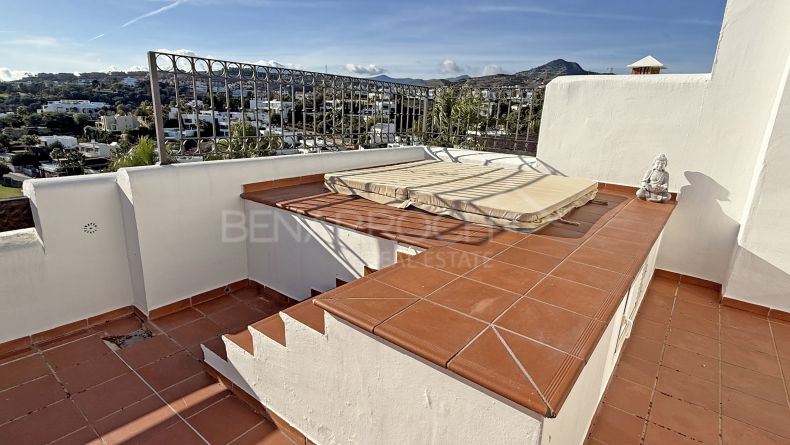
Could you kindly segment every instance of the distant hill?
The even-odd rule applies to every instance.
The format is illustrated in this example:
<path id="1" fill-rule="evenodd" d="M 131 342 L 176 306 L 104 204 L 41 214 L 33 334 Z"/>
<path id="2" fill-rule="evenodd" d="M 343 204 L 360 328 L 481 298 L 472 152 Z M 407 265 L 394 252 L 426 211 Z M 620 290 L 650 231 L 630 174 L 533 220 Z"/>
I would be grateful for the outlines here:
<path id="1" fill-rule="evenodd" d="M 561 59 L 557 59 L 540 66 L 511 74 L 503 74 L 475 77 L 464 75 L 453 78 L 443 79 L 393 78 L 385 75 L 381 75 L 371 78 L 377 80 L 411 85 L 424 86 L 459 85 L 474 87 L 519 86 L 536 86 L 544 84 L 559 76 L 570 75 L 582 75 L 601 74 L 585 70 L 577 62 L 571 62 Z"/>

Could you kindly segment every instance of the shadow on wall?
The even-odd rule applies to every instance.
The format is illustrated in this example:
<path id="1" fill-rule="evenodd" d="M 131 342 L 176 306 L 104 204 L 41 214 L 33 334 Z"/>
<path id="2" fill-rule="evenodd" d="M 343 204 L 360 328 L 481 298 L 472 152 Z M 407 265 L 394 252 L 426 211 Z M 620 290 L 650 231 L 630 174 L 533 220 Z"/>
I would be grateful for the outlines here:
<path id="1" fill-rule="evenodd" d="M 704 173 L 693 171 L 685 171 L 684 175 L 688 183 L 680 189 L 677 207 L 665 229 L 666 235 L 659 254 L 658 267 L 680 273 L 686 273 L 690 270 L 703 271 L 696 274 L 700 278 L 720 283 L 724 281 L 736 243 L 739 223 L 725 214 L 719 203 L 729 201 L 730 191 Z M 710 241 L 728 239 L 732 242 L 710 242 Z M 683 257 L 676 256 L 678 252 L 687 252 Z"/>
<path id="2" fill-rule="evenodd" d="M 739 245 L 735 254 L 733 271 L 737 271 L 730 278 L 724 291 L 725 296 L 784 311 L 790 311 L 790 274 L 745 248 Z"/>

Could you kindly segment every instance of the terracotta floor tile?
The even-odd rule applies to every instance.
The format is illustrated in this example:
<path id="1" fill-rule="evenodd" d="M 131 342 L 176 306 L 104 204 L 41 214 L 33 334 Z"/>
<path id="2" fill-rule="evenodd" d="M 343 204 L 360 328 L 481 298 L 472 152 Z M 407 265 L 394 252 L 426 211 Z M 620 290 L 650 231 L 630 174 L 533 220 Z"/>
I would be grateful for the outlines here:
<path id="1" fill-rule="evenodd" d="M 618 377 L 614 377 L 609 384 L 609 386 L 603 398 L 604 403 L 642 418 L 646 420 L 652 394 L 652 389 Z"/>
<path id="2" fill-rule="evenodd" d="M 283 432 L 277 429 L 270 422 L 262 422 L 234 441 L 232 445 L 294 445 L 294 442 L 289 439 Z"/>
<path id="3" fill-rule="evenodd" d="M 152 387 L 158 391 L 162 390 L 182 381 L 199 373 L 204 372 L 202 366 L 184 350 L 161 360 L 140 368 L 138 372 L 143 379 Z"/>
<path id="4" fill-rule="evenodd" d="M 663 307 L 673 309 L 675 303 L 676 297 L 670 294 L 659 293 L 652 290 L 649 287 L 645 294 L 642 304 L 648 303 Z"/>
<path id="5" fill-rule="evenodd" d="M 522 295 L 535 286 L 545 275 L 541 273 L 492 259 L 464 275 L 468 278 L 483 282 Z"/>
<path id="6" fill-rule="evenodd" d="M 719 388 L 718 384 L 696 377 L 662 366 L 660 369 L 658 383 L 656 387 L 656 391 L 707 409 L 714 412 L 719 412 Z"/>
<path id="7" fill-rule="evenodd" d="M 648 289 L 649 292 L 654 292 L 658 294 L 675 296 L 677 294 L 677 290 L 679 286 L 679 282 L 676 280 L 672 280 L 658 276 L 654 276 L 649 284 Z"/>
<path id="8" fill-rule="evenodd" d="M 619 273 L 624 274 L 630 273 L 636 265 L 636 259 L 631 256 L 622 255 L 586 246 L 582 246 L 569 256 L 569 259 L 578 262 L 605 269 Z"/>
<path id="9" fill-rule="evenodd" d="M 109 381 L 72 396 L 74 402 L 78 405 L 89 421 L 93 422 L 133 404 L 153 394 L 146 384 L 131 372 Z"/>
<path id="10" fill-rule="evenodd" d="M 228 308 L 237 303 L 235 299 L 229 295 L 222 295 L 218 297 L 196 305 L 193 308 L 204 315 L 208 315 L 215 312 L 224 310 Z"/>
<path id="11" fill-rule="evenodd" d="M 716 339 L 720 338 L 720 331 L 718 323 L 702 320 L 696 316 L 680 313 L 673 313 L 671 323 L 670 325 L 671 329 L 680 329 Z"/>
<path id="12" fill-rule="evenodd" d="M 473 319 L 426 301 L 418 301 L 397 315 L 376 327 L 374 333 L 408 350 L 413 351 L 435 363 L 442 366 L 474 337 L 483 330 L 486 325 Z"/>
<path id="13" fill-rule="evenodd" d="M 644 440 L 644 445 L 699 445 L 700 442 L 681 434 L 650 422 L 648 422 Z"/>
<path id="14" fill-rule="evenodd" d="M 160 429 L 164 429 L 180 420 L 171 409 L 156 396 L 152 395 L 140 401 L 102 419 L 94 423 L 93 426 L 107 445 L 122 444 L 140 442 L 145 443 L 144 437 L 149 437 Z"/>
<path id="15" fill-rule="evenodd" d="M 748 331 L 744 331 L 727 326 L 721 326 L 721 340 L 722 344 L 729 343 L 742 347 L 752 349 L 769 354 L 776 354 L 776 350 L 770 332 L 758 333 Z"/>
<path id="16" fill-rule="evenodd" d="M 663 324 L 668 324 L 672 316 L 672 312 L 673 306 L 667 306 L 665 304 L 646 299 L 639 307 L 638 312 L 637 319 L 645 319 Z"/>
<path id="17" fill-rule="evenodd" d="M 230 395 L 224 386 L 213 379 L 204 373 L 200 373 L 181 382 L 163 391 L 160 394 L 164 400 L 170 404 L 172 408 L 181 414 L 185 418 L 191 416 L 222 399 Z"/>
<path id="18" fill-rule="evenodd" d="M 719 362 L 715 359 L 704 356 L 682 349 L 671 346 L 666 346 L 662 365 L 675 370 L 715 383 L 719 383 Z"/>
<path id="19" fill-rule="evenodd" d="M 717 444 L 719 440 L 719 419 L 717 413 L 665 395 L 658 393 L 653 396 L 650 421 L 659 425 L 708 444 Z"/>
<path id="20" fill-rule="evenodd" d="M 98 435 L 94 432 L 92 427 L 86 426 L 78 430 L 68 434 L 54 441 L 49 445 L 103 445 Z"/>
<path id="21" fill-rule="evenodd" d="M 656 364 L 660 363 L 663 349 L 664 346 L 662 342 L 647 339 L 640 337 L 630 337 L 626 342 L 623 350 L 623 354 L 641 359 Z"/>
<path id="22" fill-rule="evenodd" d="M 760 334 L 769 329 L 769 323 L 767 319 L 758 316 L 749 312 L 724 306 L 720 307 L 720 314 L 721 324 L 723 325 L 737 328 L 741 330 L 748 331 Z"/>
<path id="23" fill-rule="evenodd" d="M 414 257 L 413 261 L 420 264 L 426 264 L 438 269 L 455 274 L 461 275 L 485 263 L 488 259 L 487 257 L 470 253 L 447 247 L 441 247 L 427 250 Z"/>
<path id="24" fill-rule="evenodd" d="M 682 283 L 678 287 L 677 296 L 679 300 L 683 300 L 712 307 L 718 307 L 720 298 L 719 292 L 709 288 Z"/>
<path id="25" fill-rule="evenodd" d="M 676 328 L 671 330 L 667 338 L 667 344 L 693 352 L 710 357 L 715 359 L 719 359 L 719 344 L 718 340 L 691 332 Z"/>
<path id="26" fill-rule="evenodd" d="M 433 268 L 425 267 L 417 267 L 406 265 L 393 267 L 391 270 L 375 275 L 377 280 L 399 289 L 403 290 L 418 296 L 426 296 L 458 277 L 456 276 Z"/>
<path id="27" fill-rule="evenodd" d="M 178 345 L 166 335 L 157 335 L 139 343 L 125 348 L 118 351 L 118 355 L 127 363 L 132 367 L 136 369 L 170 355 L 184 348 Z"/>
<path id="28" fill-rule="evenodd" d="M 752 349 L 747 348 L 730 343 L 721 343 L 721 358 L 723 362 L 749 369 L 774 377 L 782 377 L 776 355 L 768 354 Z"/>
<path id="29" fill-rule="evenodd" d="M 234 396 L 230 396 L 187 419 L 190 424 L 204 437 L 212 444 L 225 444 L 237 438 L 264 420 L 262 417 L 249 410 L 246 405 Z M 218 423 L 217 419 L 224 419 Z"/>
<path id="30" fill-rule="evenodd" d="M 548 408 L 538 392 L 518 365 L 515 358 L 508 351 L 493 329 L 488 328 L 481 336 L 448 363 L 449 369 L 474 382 L 489 388 L 503 396 L 532 409 L 537 412 L 547 413 Z M 534 348 L 539 349 L 539 345 L 535 344 Z"/>
<path id="31" fill-rule="evenodd" d="M 126 373 L 130 370 L 115 354 L 109 354 L 72 366 L 57 369 L 56 374 L 67 390 L 72 394 L 80 392 L 88 388 Z"/>
<path id="32" fill-rule="evenodd" d="M 593 235 L 587 243 L 588 246 L 599 249 L 609 251 L 614 253 L 632 256 L 640 256 L 645 254 L 648 249 L 648 246 L 642 243 L 633 242 L 625 240 L 619 240 L 611 238 Z"/>
<path id="33" fill-rule="evenodd" d="M 726 387 L 722 387 L 722 414 L 768 432 L 790 439 L 790 410 L 779 405 Z"/>
<path id="34" fill-rule="evenodd" d="M 634 324 L 631 332 L 631 336 L 641 337 L 656 341 L 661 341 L 663 342 L 667 335 L 668 329 L 667 324 L 655 322 L 645 318 L 637 318 Z"/>
<path id="35" fill-rule="evenodd" d="M 104 343 L 98 335 L 92 335 L 45 351 L 44 350 L 43 354 L 48 363 L 55 369 L 71 366 L 78 363 L 83 362 L 109 354 L 113 351 Z"/>
<path id="36" fill-rule="evenodd" d="M 712 307 L 691 302 L 679 298 L 675 305 L 674 313 L 678 313 L 685 314 L 697 317 L 699 319 L 708 321 L 714 323 L 719 323 L 719 311 L 718 307 Z"/>
<path id="37" fill-rule="evenodd" d="M 107 335 L 114 336 L 126 335 L 142 328 L 144 323 L 140 319 L 133 315 L 131 315 L 120 319 L 114 320 L 98 325 L 94 326 L 94 329 L 102 331 Z"/>
<path id="38" fill-rule="evenodd" d="M 31 355 L 0 365 L 0 391 L 51 373 L 50 368 L 48 367 L 44 358 L 41 354 Z"/>
<path id="39" fill-rule="evenodd" d="M 169 332 L 168 336 L 181 346 L 186 347 L 197 345 L 205 341 L 223 334 L 223 328 L 218 324 L 207 318 L 203 318 L 174 329 Z"/>
<path id="40" fill-rule="evenodd" d="M 514 246 L 551 256 L 563 259 L 576 250 L 576 246 L 571 244 L 555 240 L 539 235 L 531 235 L 514 244 Z"/>
<path id="41" fill-rule="evenodd" d="M 753 396 L 761 398 L 787 407 L 788 403 L 784 388 L 784 383 L 781 378 L 773 377 L 726 363 L 721 363 L 721 384 L 725 386 Z"/>
<path id="42" fill-rule="evenodd" d="M 0 424 L 4 423 L 25 415 L 33 411 L 54 403 L 67 397 L 67 394 L 62 387 L 53 376 L 49 375 L 9 389 L 0 393 Z"/>
<path id="43" fill-rule="evenodd" d="M 790 359 L 790 325 L 779 323 L 771 323 L 771 328 L 778 355 L 783 358 Z"/>
<path id="44" fill-rule="evenodd" d="M 179 420 L 164 428 L 155 428 L 151 431 L 146 431 L 135 437 L 135 439 L 146 445 L 205 445 L 205 441 L 185 422 Z"/>
<path id="45" fill-rule="evenodd" d="M 653 388 L 659 369 L 659 364 L 644 360 L 628 355 L 622 354 L 618 363 L 614 371 L 614 375 L 631 381 L 650 388 Z"/>
<path id="46" fill-rule="evenodd" d="M 71 401 L 65 399 L 13 422 L 0 426 L 0 443 L 18 445 L 39 445 L 53 441 L 86 426 L 85 420 Z"/>
<path id="47" fill-rule="evenodd" d="M 454 249 L 487 257 L 493 257 L 508 248 L 508 245 L 490 241 L 486 241 L 481 243 L 472 243 L 468 244 L 462 243 L 456 243 L 449 245 Z"/>
<path id="48" fill-rule="evenodd" d="M 543 273 L 548 273 L 560 263 L 561 259 L 531 251 L 514 247 L 511 247 L 493 258 L 497 260 Z"/>
<path id="49" fill-rule="evenodd" d="M 431 301 L 443 305 L 488 322 L 492 321 L 516 301 L 521 295 L 484 284 L 479 282 L 470 280 L 462 277 L 438 290 L 426 298 Z"/>
<path id="50" fill-rule="evenodd" d="M 531 290 L 526 294 L 531 298 L 570 310 L 589 317 L 601 319 L 602 309 L 609 297 L 608 293 L 602 290 L 560 278 L 548 276 Z"/>
<path id="51" fill-rule="evenodd" d="M 204 317 L 202 313 L 190 307 L 154 320 L 152 322 L 163 330 L 168 331 L 183 325 Z"/>
<path id="52" fill-rule="evenodd" d="M 790 440 L 773 434 L 754 427 L 750 425 L 723 415 L 722 420 L 722 445 L 756 444 L 765 445 L 786 445 L 790 444 Z"/>
<path id="53" fill-rule="evenodd" d="M 511 307 L 497 320 L 496 325 L 515 332 L 554 347 L 572 355 L 578 355 L 589 348 L 597 340 L 602 324 L 590 318 L 526 297 L 520 300 Z"/>
<path id="54" fill-rule="evenodd" d="M 613 291 L 626 277 L 618 273 L 585 264 L 572 261 L 565 261 L 554 270 L 551 275 L 566 279 L 607 291 Z"/>
<path id="55" fill-rule="evenodd" d="M 224 310 L 212 313 L 207 317 L 212 321 L 221 327 L 224 332 L 235 332 L 265 317 L 264 314 L 245 304 L 236 304 Z"/>
<path id="56" fill-rule="evenodd" d="M 645 421 L 631 414 L 619 410 L 606 404 L 602 404 L 590 432 L 592 438 L 597 439 L 606 444 L 636 445 L 640 444 Z"/>

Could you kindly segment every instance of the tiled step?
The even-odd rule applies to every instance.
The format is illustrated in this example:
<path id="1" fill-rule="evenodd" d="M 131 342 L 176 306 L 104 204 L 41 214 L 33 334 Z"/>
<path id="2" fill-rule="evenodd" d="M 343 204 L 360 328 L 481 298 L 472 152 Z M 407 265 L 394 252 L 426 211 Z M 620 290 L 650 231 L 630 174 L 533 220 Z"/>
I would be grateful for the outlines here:
<path id="1" fill-rule="evenodd" d="M 324 310 L 313 304 L 313 299 L 308 299 L 297 304 L 283 311 L 287 315 L 318 332 L 322 334 L 325 334 L 324 317 Z"/>
<path id="2" fill-rule="evenodd" d="M 250 325 L 253 329 L 274 340 L 284 346 L 286 346 L 285 329 L 284 322 L 278 313 L 267 318 Z"/>
<path id="3" fill-rule="evenodd" d="M 246 351 L 250 354 L 253 354 L 253 342 L 251 333 L 246 329 L 234 334 L 226 334 L 225 337 Z"/>

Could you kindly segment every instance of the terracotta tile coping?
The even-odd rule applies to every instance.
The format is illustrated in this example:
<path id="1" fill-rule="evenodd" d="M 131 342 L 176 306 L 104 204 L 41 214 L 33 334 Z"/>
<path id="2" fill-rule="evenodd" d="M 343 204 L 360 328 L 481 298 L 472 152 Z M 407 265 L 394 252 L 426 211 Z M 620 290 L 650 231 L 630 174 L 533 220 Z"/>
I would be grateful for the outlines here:
<path id="1" fill-rule="evenodd" d="M 317 182 L 241 194 L 243 198 L 427 250 L 413 258 L 399 258 L 399 264 L 373 272 L 357 280 L 314 297 L 315 305 L 432 362 L 543 415 L 555 417 L 674 208 L 675 202 L 656 204 L 633 200 L 635 189 L 602 184 L 596 202 L 574 210 L 564 218 L 572 223 L 555 222 L 532 234 L 509 232 L 409 209 L 397 209 L 356 197 L 329 193 Z"/>

